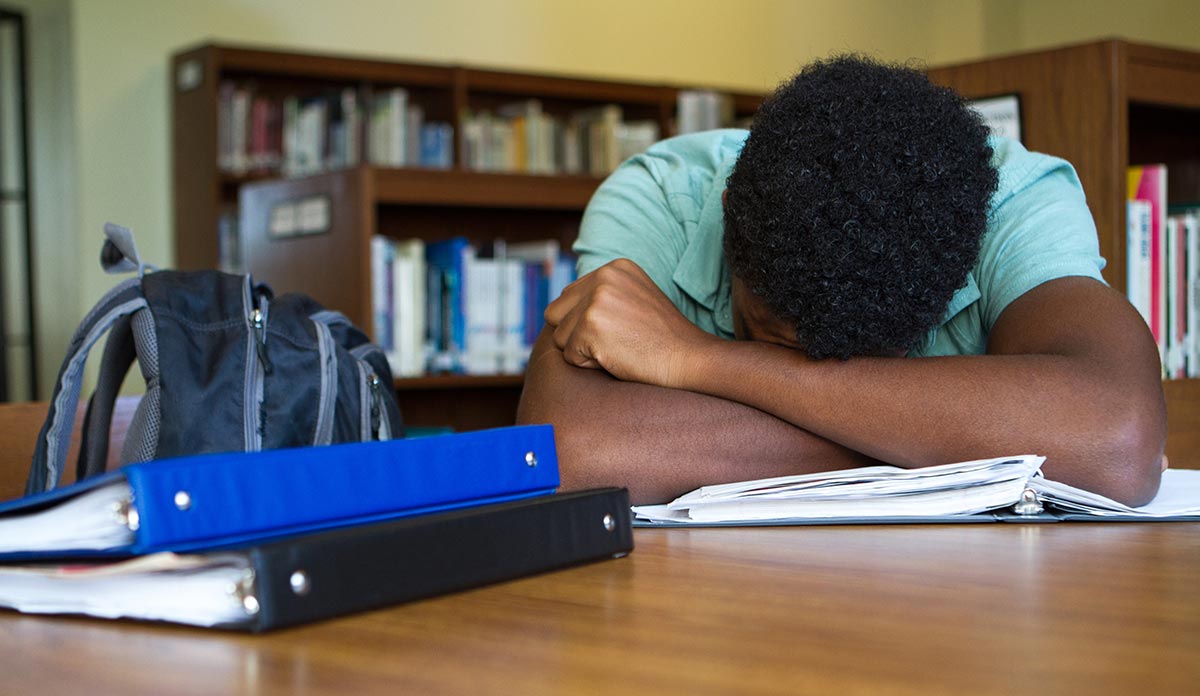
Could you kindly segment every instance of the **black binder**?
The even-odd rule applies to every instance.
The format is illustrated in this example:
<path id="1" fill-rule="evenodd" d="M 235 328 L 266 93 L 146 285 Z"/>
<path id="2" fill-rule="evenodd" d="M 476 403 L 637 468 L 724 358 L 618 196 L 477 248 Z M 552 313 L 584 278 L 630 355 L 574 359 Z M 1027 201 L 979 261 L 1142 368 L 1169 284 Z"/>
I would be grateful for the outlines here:
<path id="1" fill-rule="evenodd" d="M 46 613 L 46 597 L 65 602 L 49 613 L 79 613 L 148 619 L 260 632 L 475 587 L 594 560 L 624 556 L 633 549 L 627 490 L 608 488 L 540 497 L 303 535 L 229 551 L 187 555 L 156 554 L 114 564 L 99 564 L 84 570 L 68 566 L 31 578 L 39 590 L 36 612 Z M 71 598 L 86 595 L 95 603 L 96 596 L 86 577 L 88 572 L 104 573 L 111 592 L 111 576 L 127 565 L 130 578 L 141 584 L 121 598 L 132 611 L 109 606 L 102 612 L 69 605 Z M 29 588 L 30 566 L 0 566 L 0 605 L 21 609 L 12 588 Z M 158 589 L 168 594 L 186 578 L 191 595 L 176 591 L 169 599 L 182 610 L 157 612 L 153 606 Z M 200 607 L 220 606 L 220 611 L 205 612 Z"/>

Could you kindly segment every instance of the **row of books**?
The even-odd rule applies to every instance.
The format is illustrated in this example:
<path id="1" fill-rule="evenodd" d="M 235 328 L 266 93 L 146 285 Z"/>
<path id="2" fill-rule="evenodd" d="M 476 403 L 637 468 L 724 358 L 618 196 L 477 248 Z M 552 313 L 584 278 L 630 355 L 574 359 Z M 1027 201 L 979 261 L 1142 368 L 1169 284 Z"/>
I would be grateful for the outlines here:
<path id="1" fill-rule="evenodd" d="M 368 162 L 378 166 L 446 169 L 453 166 L 456 136 L 449 122 L 426 120 L 424 108 L 403 88 L 341 88 L 310 94 L 279 95 L 262 91 L 252 83 L 227 80 L 220 85 L 218 106 L 219 168 L 228 174 L 302 176 Z M 639 153 L 662 137 L 657 120 L 625 120 L 620 104 L 608 104 L 561 114 L 547 113 L 538 99 L 529 99 L 486 110 L 464 113 L 461 120 L 464 167 L 478 171 L 605 176 L 630 156 Z M 736 125 L 732 99 L 726 94 L 703 90 L 681 90 L 678 95 L 676 131 L 681 134 Z"/>
<path id="2" fill-rule="evenodd" d="M 626 159 L 643 151 L 660 138 L 659 124 L 652 120 L 626 121 L 621 106 L 610 104 L 576 111 L 565 117 L 545 113 L 539 100 L 531 99 L 502 106 L 498 110 L 465 114 L 462 120 L 464 165 L 472 170 L 538 174 L 565 174 L 605 176 Z"/>
<path id="3" fill-rule="evenodd" d="M 1128 171 L 1126 286 L 1128 299 L 1146 320 L 1159 347 L 1164 377 L 1174 379 L 1200 376 L 1200 204 L 1167 206 L 1167 165 L 1154 164 L 1130 167 Z"/>
<path id="4" fill-rule="evenodd" d="M 290 95 L 279 97 L 258 91 L 253 85 L 228 80 L 221 84 L 218 105 L 218 165 L 221 171 L 235 175 L 267 175 L 302 176 L 369 162 L 381 166 L 400 167 L 451 168 L 454 157 L 453 127 L 447 122 L 426 121 L 423 107 L 409 101 L 408 92 L 401 87 L 377 91 L 350 87 L 309 95 Z"/>
<path id="5" fill-rule="evenodd" d="M 83 614 L 106 618 L 128 618 L 251 631 L 262 631 L 351 613 L 628 553 L 632 548 L 628 494 L 618 488 L 555 494 L 559 476 L 553 430 L 546 424 L 408 439 L 253 452 L 210 454 L 138 463 L 55 490 L 0 504 L 0 607 L 41 614 Z"/>
<path id="6" fill-rule="evenodd" d="M 523 372 L 533 344 L 542 327 L 545 308 L 575 277 L 575 257 L 562 251 L 557 239 L 509 244 L 500 239 L 478 247 L 462 236 L 429 244 L 419 239 L 397 240 L 378 235 L 373 238 L 371 249 L 373 324 L 375 341 L 388 354 L 394 375 L 403 377 L 434 373 L 456 373 L 477 375 L 516 374 Z"/>

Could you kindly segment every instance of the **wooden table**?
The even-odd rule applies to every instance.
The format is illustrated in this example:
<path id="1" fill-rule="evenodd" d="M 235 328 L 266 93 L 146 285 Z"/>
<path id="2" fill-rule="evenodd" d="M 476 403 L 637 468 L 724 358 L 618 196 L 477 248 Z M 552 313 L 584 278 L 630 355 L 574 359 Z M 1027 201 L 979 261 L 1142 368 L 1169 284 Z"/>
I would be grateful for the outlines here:
<path id="1" fill-rule="evenodd" d="M 262 636 L 77 618 L 43 618 L 0 612 L 0 693 L 207 694 L 474 694 L 844 694 L 1200 694 L 1200 523 L 1057 524 L 637 530 L 631 556 Z"/>

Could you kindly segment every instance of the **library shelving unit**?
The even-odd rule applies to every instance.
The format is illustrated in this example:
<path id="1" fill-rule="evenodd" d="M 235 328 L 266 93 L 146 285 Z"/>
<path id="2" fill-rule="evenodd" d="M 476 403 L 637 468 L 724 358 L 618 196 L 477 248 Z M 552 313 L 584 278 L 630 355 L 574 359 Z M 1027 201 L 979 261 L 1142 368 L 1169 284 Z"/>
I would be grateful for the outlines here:
<path id="1" fill-rule="evenodd" d="M 237 216 L 248 269 L 278 292 L 301 291 L 346 314 L 358 327 L 371 327 L 370 241 L 372 234 L 437 241 L 461 234 L 480 244 L 500 237 L 509 241 L 558 239 L 567 249 L 576 236 L 583 209 L 602 178 L 582 175 L 543 175 L 478 172 L 465 167 L 460 138 L 456 137 L 453 167 L 443 170 L 360 165 L 292 179 L 232 175 L 219 168 L 219 87 L 226 81 L 251 84 L 261 93 L 278 96 L 313 94 L 350 87 L 365 91 L 403 87 L 428 117 L 448 123 L 460 135 L 462 114 L 535 98 L 548 114 L 562 115 L 607 104 L 619 104 L 626 119 L 657 122 L 662 135 L 672 135 L 680 86 L 596 80 L 445 65 L 421 64 L 208 44 L 178 52 L 172 59 L 174 230 L 177 268 L 186 269 L 216 268 L 219 260 L 218 226 L 222 216 Z M 395 380 L 406 422 L 418 426 L 449 426 L 462 430 L 512 424 L 522 383 L 520 375 L 482 376 L 434 375 Z M 271 214 L 278 206 L 314 204 L 320 233 L 280 236 L 269 233 Z M 719 90 L 730 95 L 736 118 L 752 116 L 763 95 Z"/>
<path id="2" fill-rule="evenodd" d="M 1063 157 L 1076 167 L 1098 228 L 1101 253 L 1108 262 L 1103 275 L 1113 287 L 1124 291 L 1126 270 L 1126 168 L 1131 165 L 1162 163 L 1168 164 L 1168 203 L 1200 202 L 1200 53 L 1138 44 L 1114 38 L 1090 43 L 930 69 L 930 77 L 972 99 L 1015 94 L 1019 97 L 1022 139 L 1027 148 Z M 1180 379 L 1163 381 L 1169 419 L 1168 454 L 1172 467 L 1200 468 L 1200 379 Z"/>

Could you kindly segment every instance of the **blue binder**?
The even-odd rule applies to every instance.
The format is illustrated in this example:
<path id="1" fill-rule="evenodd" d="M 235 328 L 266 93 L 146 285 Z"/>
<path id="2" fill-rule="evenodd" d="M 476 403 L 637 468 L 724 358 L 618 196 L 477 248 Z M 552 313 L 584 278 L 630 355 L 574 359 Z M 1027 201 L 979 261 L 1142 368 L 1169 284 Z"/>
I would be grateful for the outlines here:
<path id="1" fill-rule="evenodd" d="M 102 549 L 63 547 L 45 551 L 12 550 L 0 554 L 0 560 L 66 556 L 123 556 L 160 551 L 212 550 L 273 537 L 553 493 L 560 480 L 551 425 L 513 427 L 413 439 L 243 453 L 210 454 L 127 465 L 116 471 L 51 491 L 0 504 L 0 539 L 11 533 L 5 525 L 11 520 L 54 508 L 113 482 L 127 481 L 133 499 L 128 510 L 114 510 L 111 522 L 120 521 L 133 530 L 133 542 Z"/>

